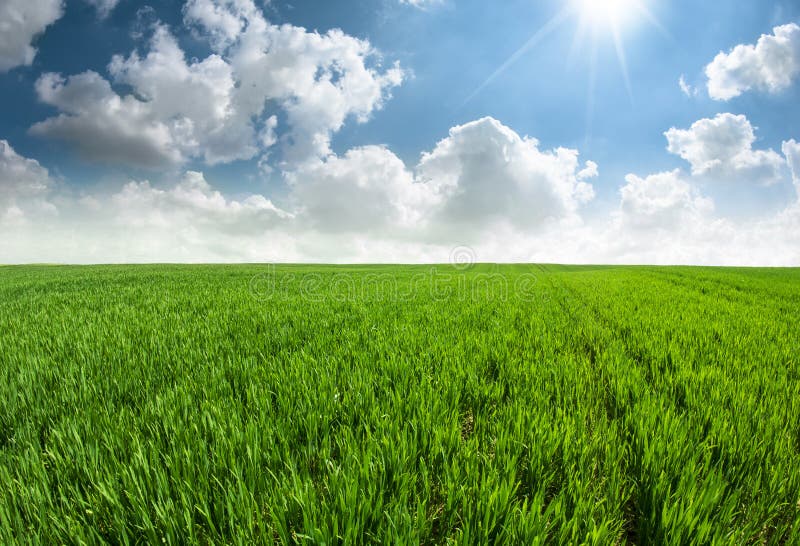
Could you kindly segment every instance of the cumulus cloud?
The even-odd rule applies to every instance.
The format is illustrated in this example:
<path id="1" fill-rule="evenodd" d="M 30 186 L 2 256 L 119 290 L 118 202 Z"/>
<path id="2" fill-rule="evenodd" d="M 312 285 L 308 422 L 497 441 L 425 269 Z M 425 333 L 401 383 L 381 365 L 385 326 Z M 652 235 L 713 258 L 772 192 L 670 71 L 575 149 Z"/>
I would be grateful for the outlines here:
<path id="1" fill-rule="evenodd" d="M 6 140 L 0 140 L 0 226 L 6 227 L 11 224 L 20 224 L 26 220 L 26 214 L 33 213 L 44 213 L 48 216 L 54 212 L 54 208 L 46 199 L 48 191 L 52 188 L 53 182 L 47 169 L 41 166 L 37 161 L 20 156 Z"/>
<path id="2" fill-rule="evenodd" d="M 37 195 L 46 191 L 51 184 L 48 170 L 40 165 L 37 161 L 20 156 L 6 140 L 0 140 L 0 186 L 2 190 L 0 198 L 7 202 L 17 196 Z"/>
<path id="3" fill-rule="evenodd" d="M 13 227 L 15 236 L 0 239 L 0 255 L 4 261 L 129 262 L 259 262 L 282 261 L 383 262 L 445 262 L 454 246 L 469 244 L 481 261 L 757 265 L 796 265 L 800 260 L 800 199 L 775 216 L 734 222 L 717 216 L 712 198 L 699 190 L 702 176 L 677 170 L 641 176 L 629 174 L 619 191 L 619 203 L 610 216 L 586 219 L 582 207 L 595 192 L 589 182 L 600 173 L 597 163 L 580 161 L 577 149 L 542 150 L 535 139 L 522 136 L 490 117 L 455 127 L 414 166 L 409 166 L 384 146 L 365 146 L 311 161 L 284 173 L 289 192 L 280 204 L 259 193 L 233 198 L 214 188 L 201 173 L 189 171 L 175 182 L 128 181 L 112 190 L 81 194 L 59 191 L 46 170 L 35 161 L 21 157 L 5 142 L 0 149 L 0 180 L 3 184 L 3 228 Z M 786 140 L 782 149 L 790 166 L 797 172 L 800 144 Z"/>
<path id="4" fill-rule="evenodd" d="M 150 105 L 131 95 L 122 97 L 113 91 L 109 82 L 92 70 L 65 79 L 61 75 L 49 73 L 42 75 L 36 85 L 37 95 L 42 102 L 56 107 L 63 113 L 31 126 L 30 134 L 64 140 L 83 157 L 92 161 L 110 163 L 119 163 L 137 167 L 156 168 L 180 163 L 185 159 L 181 148 L 185 145 L 179 138 L 182 125 L 180 120 L 160 120 L 153 116 Z"/>
<path id="5" fill-rule="evenodd" d="M 407 75 L 397 64 L 386 64 L 370 43 L 335 30 L 324 33 L 269 22 L 253 0 L 187 0 L 182 16 L 197 38 L 209 43 L 212 53 L 202 59 L 189 59 L 168 27 L 158 22 L 149 28 L 144 48 L 112 57 L 104 73 L 42 74 L 35 85 L 38 98 L 58 112 L 31 127 L 31 134 L 65 141 L 87 160 L 172 171 L 193 160 L 210 165 L 252 159 L 286 185 L 286 195 L 225 195 L 200 172 L 188 171 L 171 179 L 121 180 L 90 190 L 59 184 L 41 164 L 18 154 L 6 141 L 0 141 L 0 227 L 15 236 L 0 238 L 0 260 L 14 262 L 380 261 L 393 262 L 447 261 L 454 246 L 471 245 L 479 260 L 633 263 L 684 263 L 790 265 L 800 263 L 800 143 L 784 141 L 781 152 L 756 148 L 755 129 L 745 116 L 724 114 L 665 132 L 669 151 L 686 160 L 692 169 L 626 176 L 610 215 L 587 217 L 586 206 L 593 198 L 600 167 L 569 148 L 543 149 L 535 138 L 521 135 L 491 117 L 457 126 L 414 164 L 407 164 L 385 146 L 362 146 L 336 154 L 330 141 L 347 122 L 364 123 L 383 106 Z M 725 100 L 751 89 L 776 92 L 787 87 L 797 74 L 797 25 L 785 25 L 753 46 L 739 46 L 717 57 L 707 69 L 711 96 Z M 734 222 L 718 216 L 711 196 L 700 190 L 724 187 L 706 182 L 776 183 L 791 172 L 799 197 L 778 215 Z M 7 0 L 0 8 L 0 70 L 33 61 L 32 38 L 62 13 L 60 2 Z M 89 0 L 103 18 L 116 6 L 116 0 Z M 420 8 L 435 3 L 430 0 L 399 0 Z M 682 77 L 678 83 L 689 96 L 697 91 Z"/>
<path id="6" fill-rule="evenodd" d="M 671 264 L 701 265 L 794 266 L 800 264 L 800 202 L 790 203 L 780 214 L 735 221 L 716 215 L 713 200 L 698 189 L 697 181 L 691 176 L 678 170 L 653 174 L 643 177 L 628 174 L 625 185 L 620 189 L 620 205 L 606 224 L 593 224 L 572 236 L 593 243 L 580 261 L 587 262 L 666 265 Z"/>
<path id="7" fill-rule="evenodd" d="M 257 31 L 262 32 L 269 26 L 261 14 L 250 0 L 189 0 L 184 6 L 183 10 L 184 18 L 187 23 L 196 25 L 205 32 L 198 37 L 208 39 L 217 51 L 223 51 L 235 43 L 251 20 Z"/>
<path id="8" fill-rule="evenodd" d="M 226 199 L 219 191 L 213 189 L 200 172 L 188 171 L 175 186 L 164 188 L 153 187 L 149 182 L 129 182 L 117 193 L 112 196 L 110 201 L 115 211 L 113 222 L 125 228 L 152 227 L 174 229 L 176 225 L 183 229 L 200 230 L 207 228 L 230 234 L 263 233 L 276 226 L 283 221 L 291 219 L 292 215 L 279 209 L 268 199 L 261 195 L 253 195 L 239 201 Z"/>
<path id="9" fill-rule="evenodd" d="M 188 63 L 174 36 L 162 25 L 157 25 L 151 41 L 149 53 L 144 57 L 135 52 L 126 58 L 114 56 L 108 68 L 115 82 L 130 85 L 142 97 L 153 120 L 172 120 L 171 133 L 178 148 L 176 151 L 184 157 L 201 157 L 209 164 L 225 163 L 240 159 L 252 159 L 260 149 L 256 138 L 256 130 L 250 118 L 239 111 L 236 104 L 237 83 L 231 66 L 218 55 L 212 55 L 203 60 Z"/>
<path id="10" fill-rule="evenodd" d="M 331 233 L 368 231 L 385 234 L 388 227 L 395 231 L 412 229 L 424 220 L 436 200 L 429 187 L 415 182 L 414 175 L 397 156 L 383 146 L 369 146 L 350 150 L 342 157 L 332 156 L 325 161 L 303 167 L 288 174 L 294 204 L 301 211 L 299 219 L 308 228 Z"/>
<path id="11" fill-rule="evenodd" d="M 294 217 L 273 204 L 268 198 L 257 194 L 238 199 L 226 197 L 208 183 L 202 173 L 189 171 L 175 183 L 155 185 L 147 181 L 130 181 L 110 192 L 100 191 L 90 194 L 77 194 L 59 190 L 49 181 L 47 172 L 34 161 L 25 159 L 3 150 L 4 143 L 0 143 L 0 180 L 4 185 L 2 195 L 8 196 L 5 186 L 6 180 L 27 181 L 23 188 L 27 194 L 27 200 L 21 199 L 21 189 L 12 203 L 1 206 L 0 227 L 14 230 L 14 237 L 0 238 L 0 255 L 4 261 L 15 262 L 45 261 L 50 262 L 154 262 L 255 261 L 290 259 L 295 242 L 288 232 Z M 27 178 L 20 177 L 20 173 L 27 173 Z"/>
<path id="12" fill-rule="evenodd" d="M 365 123 L 374 111 L 382 107 L 391 89 L 403 82 L 403 72 L 397 65 L 384 69 L 380 67 L 380 57 L 367 41 L 356 39 L 336 29 L 323 35 L 298 27 L 270 24 L 251 0 L 189 0 L 183 13 L 187 22 L 218 51 L 202 60 L 189 60 L 166 25 L 155 24 L 146 55 L 136 51 L 127 56 L 115 55 L 108 66 L 109 80 L 93 71 L 67 77 L 56 74 L 43 74 L 36 86 L 41 101 L 59 108 L 60 114 L 32 126 L 32 134 L 65 140 L 87 159 L 150 168 L 180 164 L 198 158 L 211 165 L 268 155 L 272 146 L 281 145 L 281 166 L 292 167 L 330 155 L 330 139 L 350 119 Z M 111 84 L 129 87 L 132 93 L 121 96 Z M 280 110 L 286 125 L 280 132 L 276 108 Z"/>
<path id="13" fill-rule="evenodd" d="M 0 143 L 1 227 L 14 230 L 14 236 L 0 239 L 2 261 L 127 262 L 270 262 L 274 261 L 393 262 L 446 262 L 454 246 L 469 245 L 481 261 L 758 265 L 792 265 L 800 262 L 800 199 L 775 216 L 735 222 L 717 216 L 713 200 L 698 189 L 712 173 L 747 173 L 754 180 L 772 176 L 761 151 L 753 150 L 754 131 L 745 117 L 726 114 L 712 120 L 701 120 L 689 129 L 666 132 L 671 151 L 690 161 L 692 172 L 673 171 L 644 175 L 628 175 L 619 191 L 619 203 L 610 216 L 586 218 L 583 206 L 595 196 L 591 181 L 600 174 L 597 163 L 581 160 L 577 149 L 542 150 L 537 139 L 521 135 L 491 117 L 456 126 L 415 164 L 407 165 L 385 146 L 365 146 L 312 158 L 281 172 L 289 193 L 278 202 L 259 194 L 231 197 L 214 188 L 200 172 L 189 171 L 176 181 L 129 181 L 87 193 L 60 190 L 44 167 L 19 155 L 5 142 Z M 107 101 L 140 128 L 160 128 L 159 119 L 194 115 L 187 106 L 157 98 L 177 92 L 199 63 L 176 63 L 169 77 L 159 77 L 149 56 L 118 57 L 112 64 L 114 76 L 141 88 L 142 97 L 119 98 L 100 75 L 89 73 L 67 78 L 47 74 L 40 82 L 40 96 L 64 112 L 57 119 L 81 118 L 95 102 L 102 111 Z M 275 132 L 277 116 L 268 117 L 256 137 L 267 150 L 281 139 Z M 797 175 L 800 146 L 793 140 L 783 142 L 781 161 Z M 164 122 L 164 147 L 191 156 L 193 150 L 172 142 L 172 127 Z"/>
<path id="14" fill-rule="evenodd" d="M 542 152 L 536 139 L 521 136 L 491 117 L 452 128 L 448 137 L 438 143 L 433 151 L 424 154 L 416 170 L 419 180 L 431 187 L 432 191 L 443 197 L 441 206 L 437 213 L 438 222 L 449 229 L 459 231 L 470 231 L 500 222 L 508 222 L 517 227 L 533 228 L 573 216 L 579 207 L 594 197 L 593 187 L 584 180 L 597 175 L 597 164 L 589 163 L 581 171 L 577 151 L 564 148 Z"/>
<path id="15" fill-rule="evenodd" d="M 705 69 L 708 80 L 708 92 L 712 99 L 719 100 L 729 100 L 751 90 L 756 90 L 771 93 L 777 93 L 788 88 L 800 73 L 800 26 L 794 23 L 775 27 L 772 35 L 762 35 L 755 45 L 738 45 L 727 53 L 721 52 Z"/>
<path id="16" fill-rule="evenodd" d="M 783 142 L 784 158 L 772 150 L 753 150 L 754 129 L 744 116 L 721 114 L 715 118 L 699 120 L 688 130 L 671 129 L 665 133 L 669 144 L 668 150 L 687 160 L 693 168 L 689 174 L 678 170 L 641 176 L 629 174 L 620 190 L 620 204 L 605 227 L 591 226 L 593 233 L 579 233 L 603 249 L 597 261 L 619 263 L 740 265 L 785 266 L 800 264 L 800 237 L 797 232 L 800 221 L 800 199 L 787 204 L 781 213 L 734 220 L 717 215 L 713 198 L 703 193 L 701 187 L 721 187 L 705 184 L 711 179 L 716 182 L 737 180 L 758 184 L 770 183 L 785 179 L 784 174 L 786 161 L 792 166 L 800 151 L 794 141 Z"/>
<path id="17" fill-rule="evenodd" d="M 754 150 L 753 145 L 756 140 L 754 128 L 745 116 L 723 113 L 712 119 L 703 119 L 696 122 L 687 130 L 672 128 L 665 133 L 668 143 L 668 151 L 681 157 L 691 164 L 693 174 L 714 176 L 727 182 L 743 181 L 760 183 L 767 185 L 779 181 L 785 164 L 784 159 L 774 150 Z"/>
<path id="18" fill-rule="evenodd" d="M 700 222 L 710 217 L 714 210 L 713 200 L 704 196 L 685 179 L 679 170 L 649 175 L 643 178 L 632 174 L 626 175 L 626 185 L 620 189 L 621 200 L 617 217 L 628 229 L 671 229 L 696 226 Z"/>
<path id="19" fill-rule="evenodd" d="M 200 157 L 210 164 L 254 157 L 257 151 L 255 130 L 249 119 L 241 119 L 233 114 L 233 96 L 236 84 L 230 67 L 220 56 L 212 55 L 201 61 L 187 63 L 184 53 L 166 27 L 158 24 L 154 30 L 149 53 L 142 58 L 136 51 L 127 57 L 115 56 L 108 67 L 115 83 L 129 85 L 137 93 L 121 96 L 112 89 L 111 83 L 95 72 L 88 72 L 66 78 L 56 74 L 43 74 L 36 85 L 39 100 L 59 108 L 62 114 L 33 125 L 32 134 L 64 140 L 88 160 L 151 168 L 180 164 L 191 158 Z"/>
<path id="20" fill-rule="evenodd" d="M 506 225 L 530 231 L 558 222 L 576 220 L 578 208 L 594 197 L 593 187 L 586 181 L 598 175 L 598 165 L 590 161 L 581 169 L 577 150 L 561 148 L 551 151 L 541 151 L 535 139 L 522 137 L 493 118 L 485 118 L 451 129 L 448 137 L 439 142 L 432 151 L 424 153 L 416 167 L 410 169 L 386 147 L 371 146 L 350 150 L 343 157 L 331 156 L 326 160 L 292 171 L 287 175 L 296 207 L 303 212 L 298 218 L 306 225 L 329 232 L 374 230 L 381 234 L 387 227 L 395 235 L 435 240 L 454 236 L 474 239 L 487 229 Z"/>
<path id="21" fill-rule="evenodd" d="M 0 4 L 0 74 L 18 66 L 26 66 L 31 65 L 38 51 L 33 45 L 35 38 L 63 15 L 63 4 L 62 0 L 4 0 Z"/>
<path id="22" fill-rule="evenodd" d="M 380 57 L 369 42 L 355 38 L 335 29 L 321 34 L 290 25 L 274 25 L 268 22 L 250 0 L 189 0 L 184 11 L 186 22 L 200 29 L 216 50 L 229 58 L 239 81 L 238 106 L 245 115 L 259 116 L 268 100 L 281 105 L 289 128 L 282 139 L 283 165 L 291 167 L 331 154 L 330 143 L 332 134 L 340 130 L 348 119 L 366 123 L 373 112 L 382 108 L 392 89 L 402 83 L 405 74 L 396 63 L 385 69 L 380 66 Z"/>
<path id="23" fill-rule="evenodd" d="M 607 225 L 583 236 L 590 238 L 603 250 L 598 260 L 619 263 L 737 265 L 786 266 L 800 264 L 800 236 L 797 229 L 800 224 L 800 187 L 797 201 L 789 203 L 781 213 L 734 221 L 716 214 L 714 200 L 699 189 L 709 177 L 724 174 L 729 177 L 760 183 L 783 180 L 779 170 L 784 159 L 771 150 L 764 152 L 752 150 L 753 129 L 744 117 L 724 114 L 713 120 L 700 120 L 687 131 L 672 129 L 666 133 L 670 151 L 686 159 L 693 167 L 689 175 L 679 170 L 652 174 L 642 177 L 632 174 L 626 175 L 626 183 L 620 190 L 620 204 Z M 790 166 L 797 167 L 798 147 L 794 140 L 783 143 L 783 151 Z"/>
<path id="24" fill-rule="evenodd" d="M 590 160 L 585 162 L 586 163 L 584 168 L 578 172 L 577 177 L 578 180 L 584 182 L 587 180 L 598 177 L 599 175 L 599 168 L 598 164 Z"/>
<path id="25" fill-rule="evenodd" d="M 284 174 L 290 192 L 280 207 L 261 194 L 232 201 L 210 186 L 201 173 L 189 172 L 179 182 L 157 186 L 145 181 L 130 181 L 110 195 L 97 193 L 75 197 L 64 196 L 59 202 L 61 223 L 51 231 L 75 232 L 75 226 L 65 219 L 80 218 L 81 231 L 74 238 L 86 237 L 85 248 L 102 257 L 104 250 L 117 258 L 125 247 L 139 249 L 128 257 L 135 261 L 164 260 L 168 242 L 175 246 L 176 259 L 192 255 L 214 259 L 256 259 L 255 249 L 265 249 L 262 239 L 281 241 L 307 259 L 323 258 L 334 249 L 339 253 L 333 260 L 352 253 L 380 252 L 389 255 L 401 248 L 407 253 L 413 249 L 438 248 L 440 253 L 456 242 L 480 243 L 486 233 L 533 233 L 569 224 L 579 224 L 578 209 L 594 195 L 588 180 L 598 175 L 598 166 L 592 162 L 580 163 L 576 149 L 540 150 L 536 139 L 523 137 L 490 117 L 457 127 L 431 151 L 423 154 L 417 166 L 409 167 L 385 146 L 366 146 L 304 164 Z M 157 239 L 156 250 L 147 254 L 147 241 Z M 72 95 L 67 93 L 59 99 L 66 105 Z M 73 251 L 90 262 L 79 246 Z M 90 241 L 99 234 L 100 241 Z"/>
<path id="26" fill-rule="evenodd" d="M 84 0 L 88 3 L 93 6 L 97 10 L 98 16 L 102 19 L 107 18 L 117 5 L 120 0 Z"/>

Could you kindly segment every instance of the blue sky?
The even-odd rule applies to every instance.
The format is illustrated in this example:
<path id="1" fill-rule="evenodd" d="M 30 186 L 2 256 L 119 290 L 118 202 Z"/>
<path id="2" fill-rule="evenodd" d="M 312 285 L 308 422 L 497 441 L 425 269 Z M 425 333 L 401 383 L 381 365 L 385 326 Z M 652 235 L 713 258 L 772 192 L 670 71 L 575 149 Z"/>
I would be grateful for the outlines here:
<path id="1" fill-rule="evenodd" d="M 48 24 L 33 24 L 28 36 L 6 38 L 26 41 L 37 49 L 33 59 L 20 59 L 8 45 L 6 67 L 0 74 L 0 137 L 18 158 L 37 162 L 33 180 L 49 189 L 36 197 L 59 211 L 57 221 L 39 219 L 7 185 L 7 207 L 57 231 L 69 230 L 73 241 L 91 240 L 95 253 L 57 253 L 56 259 L 71 261 L 247 259 L 437 261 L 455 244 L 471 244 L 487 259 L 514 260 L 560 258 L 564 261 L 743 263 L 770 261 L 776 247 L 754 257 L 748 249 L 792 210 L 798 197 L 784 144 L 800 137 L 800 45 L 791 25 L 800 22 L 800 5 L 790 1 L 738 0 L 700 3 L 682 0 L 619 0 L 619 19 L 605 16 L 589 0 L 429 1 L 418 7 L 399 0 L 258 2 L 240 0 L 166 0 L 143 3 L 126 0 L 34 0 L 38 14 L 55 9 Z M 347 58 L 369 71 L 375 97 L 349 99 L 350 89 L 330 100 L 342 101 L 341 112 L 328 112 L 306 93 L 265 83 L 257 111 L 245 112 L 222 144 L 202 141 L 217 125 L 174 107 L 166 92 L 190 92 L 197 79 L 158 88 L 158 68 L 144 63 L 159 34 L 176 45 L 189 67 L 215 56 L 233 70 L 233 95 L 247 77 L 270 80 L 275 60 L 244 69 L 235 64 L 255 17 L 268 25 L 265 36 L 284 25 L 307 41 L 315 30 L 335 48 L 352 38 L 371 50 Z M 122 225 L 96 217 L 89 228 L 74 221 L 88 214 L 73 202 L 114 200 L 130 182 L 168 193 L 184 183 L 188 172 L 202 173 L 204 191 L 234 208 L 254 197 L 264 199 L 292 221 L 287 228 L 258 216 L 245 221 L 246 242 L 218 238 L 224 229 L 205 218 L 185 220 L 188 226 L 205 226 L 192 242 L 163 246 L 150 256 L 147 249 L 160 228 L 148 221 L 128 255 L 123 245 L 101 242 Z M 559 170 L 521 143 L 518 167 L 513 156 L 481 192 L 532 201 L 520 217 L 545 218 L 541 225 L 519 220 L 509 208 L 456 210 L 456 196 L 480 186 L 463 173 L 472 149 L 489 154 L 481 139 L 496 142 L 494 132 L 515 143 L 527 136 L 537 139 L 535 151 L 573 150 L 580 156 L 569 181 L 544 179 L 545 188 L 532 188 L 526 181 Z M 101 153 L 114 139 L 98 111 L 64 123 L 51 120 L 76 114 L 66 105 L 71 76 L 96 71 L 92 90 L 107 82 L 113 96 L 168 107 L 136 118 L 155 140 L 135 143 L 130 135 L 119 141 L 153 152 L 155 159 Z M 665 211 L 651 205 L 666 201 L 674 225 L 660 224 L 656 234 L 631 228 L 652 222 L 626 218 L 625 187 L 649 197 L 643 208 L 654 219 Z M 754 48 L 745 61 L 726 59 L 718 76 L 741 87 L 730 97 L 714 97 L 708 68 L 719 53 L 728 54 L 735 46 Z M 683 135 L 685 152 L 668 151 L 667 130 L 685 131 L 701 120 L 717 120 L 701 144 L 721 158 L 697 157 L 697 134 Z M 763 65 L 775 60 L 755 49 L 761 35 L 774 38 L 777 27 L 788 31 L 779 51 L 786 81 L 775 83 Z M 13 225 L 41 255 L 9 247 L 7 260 L 50 261 L 45 237 L 29 223 Z M 573 12 L 486 84 L 487 78 L 568 5 Z M 743 156 L 728 154 L 718 146 L 744 127 L 754 130 L 755 140 Z M 210 14 L 227 14 L 243 23 L 223 46 L 214 42 L 217 21 Z M 267 146 L 241 135 L 242 127 L 260 135 L 273 114 L 276 128 Z M 673 172 L 671 183 L 635 185 L 626 176 L 647 176 Z M 358 229 L 346 228 L 360 202 L 381 220 L 356 222 Z M 793 264 L 798 258 L 794 239 L 780 242 L 781 263 Z M 375 170 L 396 173 L 397 181 L 352 181 Z M 743 245 L 706 258 L 717 237 Z M 684 239 L 688 231 L 707 230 L 709 249 Z M 470 240 L 460 241 L 447 234 L 463 223 L 470 225 Z M 368 164 L 360 152 L 381 145 L 381 159 Z M 140 217 L 151 217 L 157 207 L 150 194 L 143 202 Z M 598 165 L 597 176 L 579 176 L 588 159 Z M 613 36 L 617 24 L 630 90 Z M 400 214 L 410 224 L 384 223 L 383 214 Z M 177 118 L 192 123 L 193 135 L 171 125 Z M 317 62 L 292 49 L 293 64 Z M 504 255 L 504 236 L 522 250 Z M 281 60 L 278 45 L 259 53 Z M 354 203 L 336 203 L 355 186 Z M 115 74 L 109 64 L 115 54 L 124 62 Z M 392 207 L 413 193 L 414 207 L 403 201 L 400 213 Z M 43 97 L 43 81 L 61 98 Z M 315 141 L 313 153 L 292 139 Z M 630 239 L 623 249 L 614 249 L 621 233 Z M 718 114 L 741 116 L 723 126 Z M 171 127 L 167 142 L 156 134 L 166 125 Z M 669 250 L 660 256 L 661 238 L 669 238 Z M 580 24 L 586 29 L 584 41 L 575 45 Z M 591 185 L 592 198 L 583 198 L 582 183 Z M 498 125 L 470 126 L 487 117 Z M 340 244 L 342 254 L 319 251 Z M 427 182 L 430 191 L 421 197 L 415 194 Z M 571 240 L 570 252 L 562 254 L 565 238 Z M 320 218 L 306 217 L 310 210 L 320 210 Z M 422 153 L 436 156 L 426 166 Z M 319 219 L 339 217 L 335 225 Z M 262 241 L 284 240 L 278 247 Z"/>

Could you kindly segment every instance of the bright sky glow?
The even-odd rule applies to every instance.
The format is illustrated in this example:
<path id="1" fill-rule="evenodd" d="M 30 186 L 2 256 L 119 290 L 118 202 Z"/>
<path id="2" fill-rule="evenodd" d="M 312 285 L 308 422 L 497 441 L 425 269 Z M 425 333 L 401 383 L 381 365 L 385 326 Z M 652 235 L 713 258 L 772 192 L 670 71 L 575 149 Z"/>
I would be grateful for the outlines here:
<path id="1" fill-rule="evenodd" d="M 587 21 L 589 25 L 596 26 L 603 26 L 613 28 L 620 28 L 636 19 L 641 13 L 639 0 L 578 0 L 578 4 L 577 8 L 581 18 Z"/>
<path id="2" fill-rule="evenodd" d="M 588 56 L 591 62 L 591 74 L 597 74 L 597 58 L 596 51 L 600 41 L 610 38 L 613 42 L 617 58 L 622 74 L 626 92 L 632 103 L 634 99 L 633 89 L 630 79 L 623 33 L 626 28 L 643 19 L 666 36 L 670 35 L 661 23 L 652 14 L 642 0 L 575 0 L 560 11 L 534 32 L 528 40 L 504 62 L 479 86 L 466 98 L 465 104 L 472 100 L 503 73 L 522 58 L 533 48 L 552 34 L 562 29 L 568 21 L 578 21 L 570 54 L 571 58 L 580 47 L 588 42 L 589 51 Z M 594 103 L 594 97 L 589 97 L 589 104 Z M 594 90 L 594 81 L 589 87 Z"/>

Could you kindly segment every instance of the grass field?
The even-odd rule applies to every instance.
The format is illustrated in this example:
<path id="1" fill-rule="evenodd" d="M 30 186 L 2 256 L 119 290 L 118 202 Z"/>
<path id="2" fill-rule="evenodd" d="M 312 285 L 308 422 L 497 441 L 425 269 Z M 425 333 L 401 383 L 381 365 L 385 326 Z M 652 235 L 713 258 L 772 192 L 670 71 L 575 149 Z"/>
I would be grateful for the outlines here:
<path id="1" fill-rule="evenodd" d="M 461 270 L 450 267 L 153 266 L 63 267 L 0 267 L 0 544 L 257 544 L 262 543 L 385 544 L 800 544 L 800 270 L 495 266 L 484 265 Z"/>

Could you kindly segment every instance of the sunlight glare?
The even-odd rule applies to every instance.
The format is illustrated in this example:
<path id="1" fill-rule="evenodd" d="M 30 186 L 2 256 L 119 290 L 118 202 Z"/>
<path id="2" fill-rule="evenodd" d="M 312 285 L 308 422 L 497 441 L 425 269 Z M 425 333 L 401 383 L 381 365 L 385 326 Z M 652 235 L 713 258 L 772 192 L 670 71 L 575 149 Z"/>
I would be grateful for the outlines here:
<path id="1" fill-rule="evenodd" d="M 582 19 L 591 26 L 610 26 L 615 28 L 619 28 L 632 19 L 639 6 L 638 0 L 578 0 L 578 10 Z"/>
<path id="2" fill-rule="evenodd" d="M 462 108 L 542 41 L 562 27 L 569 19 L 577 19 L 578 23 L 568 60 L 575 56 L 586 38 L 590 39 L 592 74 L 597 69 L 594 65 L 597 61 L 597 50 L 600 40 L 610 39 L 613 44 L 628 94 L 633 105 L 633 91 L 629 75 L 624 41 L 625 27 L 630 25 L 637 19 L 647 22 L 658 30 L 668 39 L 672 39 L 670 33 L 650 11 L 651 0 L 572 0 L 566 2 L 563 8 L 532 34 L 530 38 L 500 65 L 476 88 L 468 95 L 462 104 Z"/>

